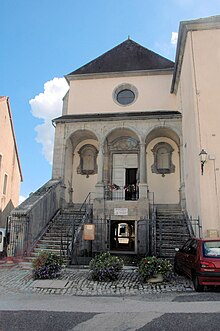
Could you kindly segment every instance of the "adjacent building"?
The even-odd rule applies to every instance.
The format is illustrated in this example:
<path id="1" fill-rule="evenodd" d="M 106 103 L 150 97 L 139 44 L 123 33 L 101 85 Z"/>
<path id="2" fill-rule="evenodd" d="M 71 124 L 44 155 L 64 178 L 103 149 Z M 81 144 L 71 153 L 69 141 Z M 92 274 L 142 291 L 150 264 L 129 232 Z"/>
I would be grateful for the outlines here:
<path id="1" fill-rule="evenodd" d="M 22 180 L 22 175 L 18 152 L 15 135 L 12 118 L 12 115 L 10 107 L 9 98 L 3 95 L 0 99 L 0 227 L 6 227 L 7 219 L 12 209 L 18 206 L 19 200 L 20 184 Z"/>

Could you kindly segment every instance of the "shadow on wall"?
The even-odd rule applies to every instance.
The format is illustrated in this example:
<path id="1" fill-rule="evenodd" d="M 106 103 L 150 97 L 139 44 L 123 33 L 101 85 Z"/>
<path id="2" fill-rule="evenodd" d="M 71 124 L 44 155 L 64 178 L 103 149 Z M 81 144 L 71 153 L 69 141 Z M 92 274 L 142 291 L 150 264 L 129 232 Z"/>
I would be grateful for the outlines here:
<path id="1" fill-rule="evenodd" d="M 10 213 L 15 207 L 12 202 L 11 199 L 3 210 L 0 210 L 0 227 L 2 228 L 6 228 L 7 223 L 7 219 L 10 214 Z"/>

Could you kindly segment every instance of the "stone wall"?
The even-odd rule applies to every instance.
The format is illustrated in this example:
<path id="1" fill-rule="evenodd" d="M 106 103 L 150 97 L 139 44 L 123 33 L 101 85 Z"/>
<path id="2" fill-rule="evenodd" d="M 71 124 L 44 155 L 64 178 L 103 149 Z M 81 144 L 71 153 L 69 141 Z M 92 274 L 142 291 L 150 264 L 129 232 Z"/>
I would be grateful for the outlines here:
<path id="1" fill-rule="evenodd" d="M 10 241 L 8 248 L 8 256 L 19 256 L 28 255 L 34 244 L 37 240 L 42 234 L 45 230 L 49 222 L 59 209 L 61 209 L 63 205 L 63 201 L 64 189 L 60 180 L 50 180 L 34 193 L 19 206 L 11 212 L 9 220 Z"/>

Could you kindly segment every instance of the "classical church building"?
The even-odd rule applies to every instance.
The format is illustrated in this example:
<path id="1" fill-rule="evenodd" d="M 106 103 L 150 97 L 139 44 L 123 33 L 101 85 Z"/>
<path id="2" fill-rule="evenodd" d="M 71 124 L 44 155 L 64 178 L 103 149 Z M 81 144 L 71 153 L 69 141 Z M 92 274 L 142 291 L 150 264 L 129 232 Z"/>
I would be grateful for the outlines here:
<path id="1" fill-rule="evenodd" d="M 57 210 L 61 210 L 59 220 L 64 220 L 61 215 L 63 210 L 67 215 L 67 209 L 72 210 L 72 218 L 76 220 L 74 213 L 84 202 L 89 205 L 91 210 L 89 221 L 84 214 L 76 233 L 87 230 L 93 252 L 109 250 L 114 253 L 153 254 L 164 256 L 172 255 L 171 251 L 177 243 L 175 238 L 183 239 L 193 235 L 206 236 L 219 236 L 220 226 L 219 210 L 220 206 L 220 154 L 219 117 L 220 93 L 220 16 L 206 18 L 180 23 L 175 63 L 129 39 L 123 42 L 94 60 L 65 76 L 70 88 L 64 98 L 62 116 L 53 120 L 55 131 L 55 137 L 52 179 L 41 191 L 31 197 L 36 207 L 37 196 L 41 195 L 41 200 L 49 191 L 55 202 L 44 224 L 45 230 L 49 219 Z M 31 200 L 19 208 L 22 212 L 30 213 Z M 33 244 L 37 238 L 37 234 L 32 238 Z M 171 233 L 167 237 L 167 228 Z"/>

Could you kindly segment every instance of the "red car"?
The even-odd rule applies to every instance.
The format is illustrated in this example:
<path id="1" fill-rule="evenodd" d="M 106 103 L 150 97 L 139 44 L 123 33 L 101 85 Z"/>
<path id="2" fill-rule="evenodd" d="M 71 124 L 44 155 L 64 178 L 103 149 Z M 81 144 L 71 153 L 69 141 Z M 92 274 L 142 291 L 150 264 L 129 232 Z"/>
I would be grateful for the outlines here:
<path id="1" fill-rule="evenodd" d="M 190 278 L 193 282 L 195 290 L 199 292 L 203 291 L 205 285 L 220 285 L 220 238 L 214 239 L 207 239 L 191 238 L 185 243 L 181 249 L 176 249 L 176 252 L 174 264 L 174 270 L 180 274 L 184 274 Z"/>

